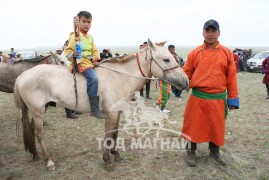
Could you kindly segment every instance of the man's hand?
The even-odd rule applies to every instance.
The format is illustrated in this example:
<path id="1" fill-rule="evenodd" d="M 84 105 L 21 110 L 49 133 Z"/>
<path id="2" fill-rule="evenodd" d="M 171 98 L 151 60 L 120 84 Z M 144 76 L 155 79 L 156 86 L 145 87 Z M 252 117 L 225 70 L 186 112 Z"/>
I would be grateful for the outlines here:
<path id="1" fill-rule="evenodd" d="M 233 110 L 237 108 L 234 106 L 228 106 L 229 110 Z"/>

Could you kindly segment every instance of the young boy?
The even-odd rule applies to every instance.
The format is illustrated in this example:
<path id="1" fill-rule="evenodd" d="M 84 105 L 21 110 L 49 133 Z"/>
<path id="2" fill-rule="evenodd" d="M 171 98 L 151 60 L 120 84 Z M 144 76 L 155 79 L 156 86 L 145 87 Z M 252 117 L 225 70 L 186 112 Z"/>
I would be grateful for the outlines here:
<path id="1" fill-rule="evenodd" d="M 78 13 L 79 21 L 74 22 L 79 26 L 80 30 L 80 43 L 82 47 L 82 59 L 81 63 L 77 64 L 76 69 L 85 76 L 85 77 L 87 81 L 87 94 L 88 94 L 91 107 L 91 111 L 90 109 L 91 114 L 98 118 L 104 119 L 105 117 L 104 113 L 99 109 L 99 96 L 97 96 L 98 90 L 98 81 L 97 76 L 93 68 L 93 67 L 99 65 L 98 60 L 100 59 L 100 55 L 94 43 L 93 37 L 87 33 L 90 30 L 92 21 L 92 14 L 86 11 L 82 11 Z M 70 69 L 72 70 L 73 68 L 73 58 L 77 58 L 79 54 L 79 53 L 75 51 L 76 44 L 75 39 L 75 34 L 72 32 L 69 37 L 68 43 L 69 41 L 69 43 L 65 50 L 65 55 L 69 61 L 71 61 Z"/>

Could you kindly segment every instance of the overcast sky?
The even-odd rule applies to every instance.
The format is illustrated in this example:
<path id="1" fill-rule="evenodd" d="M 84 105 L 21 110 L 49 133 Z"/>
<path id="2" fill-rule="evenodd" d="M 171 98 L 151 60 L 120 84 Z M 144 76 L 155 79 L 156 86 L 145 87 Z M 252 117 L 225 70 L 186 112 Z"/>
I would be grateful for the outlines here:
<path id="1" fill-rule="evenodd" d="M 93 17 L 92 26 L 89 33 L 93 35 L 96 45 L 104 47 L 119 46 L 137 46 L 149 38 L 154 42 L 168 40 L 170 44 L 185 46 L 197 46 L 203 42 L 202 29 L 204 22 L 210 19 L 214 19 L 218 21 L 220 25 L 221 35 L 219 39 L 222 44 L 227 46 L 242 47 L 269 47 L 269 23 L 268 18 L 269 4 L 269 0 L 171 0 L 72 0 L 7 0 L 1 1 L 0 20 L 1 25 L 0 42 L 0 49 L 4 50 L 13 47 L 16 49 L 27 48 L 51 46 L 57 46 L 61 47 L 70 34 L 73 30 L 73 17 L 81 10 L 86 10 L 92 13 Z"/>

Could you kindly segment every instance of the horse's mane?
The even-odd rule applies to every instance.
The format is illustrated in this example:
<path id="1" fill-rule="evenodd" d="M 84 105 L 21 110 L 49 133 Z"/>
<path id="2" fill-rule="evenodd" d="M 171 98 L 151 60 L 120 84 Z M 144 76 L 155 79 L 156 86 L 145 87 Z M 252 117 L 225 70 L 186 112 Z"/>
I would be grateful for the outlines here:
<path id="1" fill-rule="evenodd" d="M 22 62 L 36 63 L 42 61 L 47 58 L 51 56 L 52 55 L 47 55 L 49 56 L 40 57 L 29 59 L 22 60 L 14 62 L 15 63 L 24 63 Z"/>
<path id="2" fill-rule="evenodd" d="M 117 56 L 119 57 L 108 58 L 102 61 L 102 63 L 107 62 L 118 63 L 122 63 L 127 62 L 136 57 L 134 53 L 132 53 L 128 55 Z"/>
<path id="3" fill-rule="evenodd" d="M 119 57 L 108 58 L 102 61 L 101 63 L 109 62 L 116 63 L 122 63 L 127 62 L 132 59 L 136 57 L 135 53 L 132 53 L 128 55 L 117 56 Z M 167 41 L 161 41 L 163 42 L 155 43 L 158 47 L 159 46 L 163 47 L 164 45 Z M 147 48 L 143 48 L 142 50 L 139 51 L 146 51 L 148 50 L 148 46 Z"/>

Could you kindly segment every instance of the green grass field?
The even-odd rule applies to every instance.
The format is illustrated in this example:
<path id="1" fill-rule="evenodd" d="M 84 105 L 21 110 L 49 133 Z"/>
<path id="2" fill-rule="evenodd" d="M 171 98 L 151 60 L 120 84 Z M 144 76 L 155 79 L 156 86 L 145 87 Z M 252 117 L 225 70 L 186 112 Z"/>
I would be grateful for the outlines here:
<path id="1" fill-rule="evenodd" d="M 215 163 L 208 155 L 207 143 L 198 145 L 198 162 L 196 167 L 189 167 L 185 164 L 184 157 L 185 153 L 181 150 L 177 151 L 163 151 L 159 149 L 141 149 L 135 150 L 128 148 L 120 154 L 125 158 L 123 162 L 115 164 L 116 168 L 114 172 L 108 172 L 104 170 L 104 164 L 102 158 L 102 151 L 98 148 L 96 138 L 104 132 L 104 121 L 98 120 L 92 117 L 88 114 L 82 114 L 79 119 L 75 120 L 66 119 L 63 107 L 49 108 L 46 114 L 45 119 L 48 125 L 44 126 L 44 131 L 45 141 L 54 161 L 56 165 L 56 170 L 51 172 L 46 170 L 46 162 L 42 160 L 36 161 L 32 161 L 30 154 L 24 151 L 22 136 L 21 121 L 19 121 L 19 137 L 16 136 L 16 121 L 19 114 L 14 105 L 12 94 L 0 92 L 0 130 L 1 134 L 0 139 L 0 179 L 269 179 L 269 107 L 269 100 L 263 99 L 267 96 L 265 87 L 261 82 L 263 75 L 256 73 L 250 73 L 244 72 L 238 74 L 239 93 L 241 105 L 240 109 L 230 112 L 227 122 L 227 128 L 231 134 L 226 135 L 226 142 L 225 146 L 221 147 L 221 153 L 223 157 L 229 164 L 225 167 L 221 166 Z M 172 94 L 166 107 L 172 111 L 169 115 L 169 120 L 177 122 L 174 124 L 166 124 L 169 128 L 177 131 L 181 130 L 184 110 L 189 94 L 184 91 L 182 100 L 180 103 Z M 158 92 L 154 85 L 151 85 L 151 100 L 145 100 L 146 106 L 151 107 L 158 97 Z M 119 137 L 129 138 L 125 133 L 120 132 Z M 39 145 L 38 152 L 42 154 Z"/>

